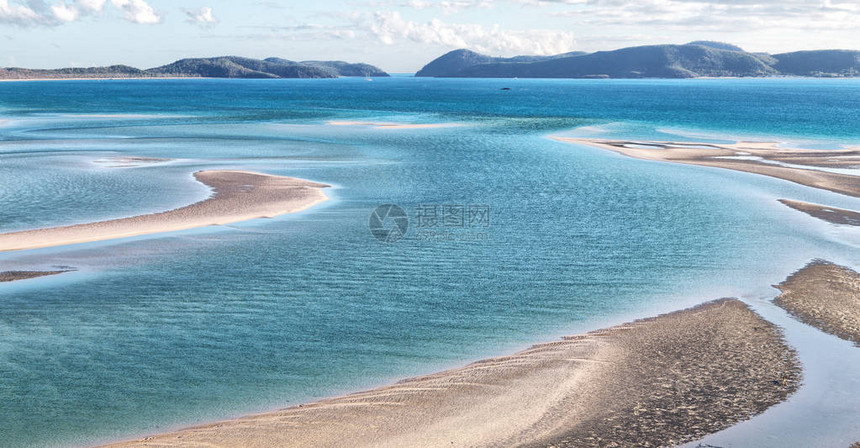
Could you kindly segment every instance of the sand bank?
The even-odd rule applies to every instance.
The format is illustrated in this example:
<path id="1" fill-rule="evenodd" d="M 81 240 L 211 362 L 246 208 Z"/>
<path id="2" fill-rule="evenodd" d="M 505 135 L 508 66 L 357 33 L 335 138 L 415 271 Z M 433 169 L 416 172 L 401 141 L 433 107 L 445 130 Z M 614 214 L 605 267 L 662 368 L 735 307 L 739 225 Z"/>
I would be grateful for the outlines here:
<path id="1" fill-rule="evenodd" d="M 47 271 L 8 271 L 0 272 L 0 282 L 9 282 L 29 279 L 60 274 L 72 271 L 68 269 L 65 270 Z"/>
<path id="2" fill-rule="evenodd" d="M 689 142 L 647 142 L 616 140 L 606 140 L 554 137 L 555 140 L 586 145 L 606 149 L 635 158 L 722 168 L 764 175 L 790 181 L 806 186 L 823 189 L 860 198 L 860 176 L 825 171 L 820 167 L 835 168 L 852 168 L 859 165 L 860 150 L 848 149 L 824 151 L 801 149 L 781 149 L 774 143 L 742 142 L 735 144 L 716 144 Z M 809 168 L 786 166 L 782 164 L 801 165 Z"/>
<path id="3" fill-rule="evenodd" d="M 334 126 L 363 126 L 372 127 L 378 129 L 414 129 L 435 128 L 452 127 L 461 126 L 457 123 L 440 123 L 410 124 L 386 122 L 347 121 L 328 121 L 327 124 Z"/>
<path id="4" fill-rule="evenodd" d="M 784 199 L 780 199 L 780 202 L 789 207 L 830 223 L 844 225 L 860 226 L 860 213 L 854 211 L 798 201 Z"/>
<path id="5" fill-rule="evenodd" d="M 779 331 L 738 300 L 723 299 L 689 309 L 536 346 L 516 354 L 485 360 L 457 369 L 403 381 L 390 386 L 274 412 L 197 427 L 111 446 L 118 447 L 337 447 L 342 446 L 406 447 L 551 445 L 556 446 L 660 446 L 693 440 L 759 413 L 784 399 L 799 386 L 800 368 L 792 350 L 784 342 Z"/>
<path id="6" fill-rule="evenodd" d="M 0 252 L 58 246 L 182 230 L 214 225 L 220 225 L 264 217 L 272 217 L 305 209 L 328 199 L 321 189 L 329 186 L 300 179 L 240 171 L 211 170 L 193 173 L 197 180 L 213 189 L 213 195 L 208 199 L 180 208 L 164 212 L 98 222 L 0 234 Z"/>
<path id="7" fill-rule="evenodd" d="M 800 321 L 846 340 L 852 341 L 860 347 L 860 274 L 850 269 L 824 261 L 819 260 L 811 263 L 791 276 L 777 287 L 782 293 L 773 301 Z"/>
<path id="8" fill-rule="evenodd" d="M 112 168 L 118 168 L 135 167 L 169 162 L 175 159 L 165 158 L 142 157 L 136 156 L 117 156 L 94 160 L 93 163 Z"/>

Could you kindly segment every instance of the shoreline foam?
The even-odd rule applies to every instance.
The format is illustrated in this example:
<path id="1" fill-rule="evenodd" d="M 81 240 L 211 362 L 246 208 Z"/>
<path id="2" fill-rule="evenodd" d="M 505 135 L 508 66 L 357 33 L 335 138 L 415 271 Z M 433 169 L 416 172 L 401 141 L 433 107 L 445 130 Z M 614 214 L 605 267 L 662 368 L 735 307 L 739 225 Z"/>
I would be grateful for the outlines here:
<path id="1" fill-rule="evenodd" d="M 260 218 L 267 218 L 303 210 L 329 199 L 321 190 L 329 185 L 299 179 L 244 171 L 212 170 L 195 172 L 194 178 L 213 189 L 213 195 L 205 200 L 183 207 L 163 212 L 105 221 L 0 234 L 0 252 L 51 247 L 184 230 L 215 225 L 221 225 Z"/>
<path id="2" fill-rule="evenodd" d="M 780 331 L 736 299 L 721 299 L 684 310 L 538 345 L 512 355 L 483 360 L 461 368 L 401 381 L 393 385 L 268 413 L 215 423 L 109 446 L 115 447 L 268 446 L 500 446 L 523 445 L 587 446 L 663 446 L 694 440 L 760 413 L 772 405 L 782 401 L 799 387 L 800 367 L 792 349 L 785 344 Z"/>

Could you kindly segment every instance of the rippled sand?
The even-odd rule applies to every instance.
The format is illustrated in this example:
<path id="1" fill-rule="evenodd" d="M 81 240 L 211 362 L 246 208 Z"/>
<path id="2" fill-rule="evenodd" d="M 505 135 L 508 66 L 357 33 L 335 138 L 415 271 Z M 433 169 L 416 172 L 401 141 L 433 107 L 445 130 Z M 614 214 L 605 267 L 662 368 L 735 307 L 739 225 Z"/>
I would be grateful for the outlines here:
<path id="1" fill-rule="evenodd" d="M 791 276 L 777 287 L 782 292 L 773 302 L 785 309 L 794 317 L 807 324 L 844 339 L 851 341 L 860 347 L 860 274 L 850 269 L 824 261 L 819 260 L 811 263 Z"/>
<path id="2" fill-rule="evenodd" d="M 799 386 L 800 368 L 792 350 L 784 342 L 779 331 L 736 299 L 722 299 L 685 310 L 539 345 L 513 355 L 489 359 L 456 369 L 403 381 L 390 386 L 269 413 L 207 425 L 111 446 L 120 447 L 419 447 L 547 445 L 558 446 L 660 446 L 693 440 L 759 413 L 783 400 Z"/>

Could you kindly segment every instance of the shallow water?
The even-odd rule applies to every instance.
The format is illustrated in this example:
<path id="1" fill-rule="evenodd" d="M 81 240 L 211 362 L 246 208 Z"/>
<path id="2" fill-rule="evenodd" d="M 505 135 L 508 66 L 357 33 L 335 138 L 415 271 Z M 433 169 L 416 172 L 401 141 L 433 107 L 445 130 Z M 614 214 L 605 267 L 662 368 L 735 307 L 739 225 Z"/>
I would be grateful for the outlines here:
<path id="1" fill-rule="evenodd" d="M 198 169 L 242 168 L 330 183 L 332 201 L 295 215 L 185 232 L 0 255 L 0 269 L 70 265 L 79 272 L 0 286 L 0 444 L 11 446 L 78 446 L 160 431 L 194 423 L 265 410 L 366 387 L 521 348 L 531 343 L 724 296 L 772 296 L 771 285 L 815 257 L 858 267 L 860 232 L 813 219 L 776 202 L 781 197 L 858 210 L 859 200 L 774 179 L 716 169 L 649 162 L 545 138 L 554 133 L 612 138 L 719 141 L 751 137 L 841 145 L 860 140 L 860 81 L 828 80 L 573 81 L 553 80 L 444 80 L 396 78 L 370 83 L 359 80 L 212 80 L 2 83 L 0 91 L 0 232 L 105 219 L 174 208 L 205 197 L 209 192 L 190 177 Z M 418 229 L 420 205 L 489 207 L 489 225 Z M 390 203 L 401 205 L 410 215 L 411 232 L 396 244 L 377 241 L 367 227 L 374 207 Z M 459 127 L 424 129 L 376 129 L 364 126 L 328 126 L 326 120 L 464 123 Z M 97 161 L 119 156 L 171 158 L 171 163 L 118 168 Z"/>

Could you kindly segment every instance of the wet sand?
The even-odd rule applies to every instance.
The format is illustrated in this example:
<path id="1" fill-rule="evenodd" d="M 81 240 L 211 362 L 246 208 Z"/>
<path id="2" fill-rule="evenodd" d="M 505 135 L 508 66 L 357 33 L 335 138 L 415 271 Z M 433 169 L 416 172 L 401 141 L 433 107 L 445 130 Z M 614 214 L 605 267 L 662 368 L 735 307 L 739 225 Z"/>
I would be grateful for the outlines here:
<path id="1" fill-rule="evenodd" d="M 208 199 L 180 208 L 164 212 L 90 223 L 0 234 L 0 252 L 50 247 L 183 230 L 214 225 L 221 225 L 259 218 L 270 217 L 301 211 L 328 199 L 322 189 L 329 186 L 300 179 L 242 171 L 211 170 L 195 172 L 194 178 L 213 189 L 213 195 Z"/>
<path id="2" fill-rule="evenodd" d="M 0 282 L 9 282 L 29 279 L 60 274 L 70 272 L 70 270 L 58 270 L 56 271 L 8 271 L 0 272 Z"/>
<path id="3" fill-rule="evenodd" d="M 142 157 L 136 156 L 118 156 L 116 157 L 111 157 L 95 160 L 94 163 L 109 167 L 116 168 L 133 167 L 149 165 L 173 161 L 175 159 L 165 158 Z"/>
<path id="4" fill-rule="evenodd" d="M 826 151 L 778 148 L 776 143 L 741 142 L 736 144 L 716 144 L 689 142 L 646 142 L 634 141 L 551 137 L 559 141 L 586 145 L 609 150 L 635 158 L 722 168 L 769 176 L 797 183 L 806 186 L 823 189 L 860 198 L 860 176 L 823 171 L 814 167 L 840 168 L 845 169 L 860 166 L 860 149 L 847 149 Z M 809 168 L 783 166 L 778 163 L 790 163 L 794 165 L 803 165 Z"/>
<path id="5" fill-rule="evenodd" d="M 526 445 L 584 447 L 663 446 L 694 440 L 757 414 L 796 391 L 800 380 L 800 368 L 793 351 L 784 343 L 780 331 L 736 299 L 722 299 L 685 310 L 535 346 L 513 355 L 484 360 L 461 368 L 402 381 L 394 385 L 265 414 L 251 416 L 112 445 L 116 447 L 341 447 L 400 447 L 501 446 Z"/>
<path id="6" fill-rule="evenodd" d="M 846 340 L 852 341 L 860 348 L 860 274 L 848 268 L 820 260 L 816 260 L 792 275 L 777 287 L 782 293 L 773 301 L 800 321 Z"/>
<path id="7" fill-rule="evenodd" d="M 807 214 L 813 217 L 835 224 L 843 225 L 860 226 L 860 213 L 854 211 L 798 201 L 783 199 L 778 201 L 789 207 Z"/>

